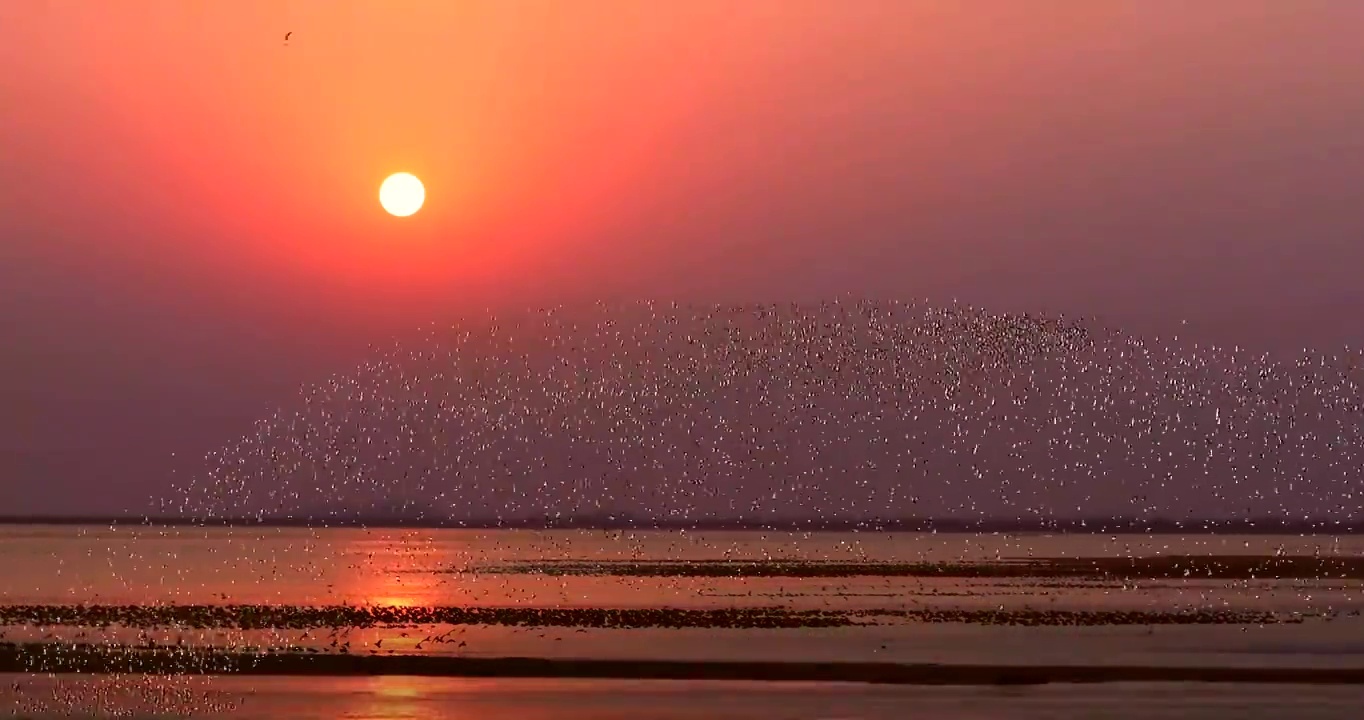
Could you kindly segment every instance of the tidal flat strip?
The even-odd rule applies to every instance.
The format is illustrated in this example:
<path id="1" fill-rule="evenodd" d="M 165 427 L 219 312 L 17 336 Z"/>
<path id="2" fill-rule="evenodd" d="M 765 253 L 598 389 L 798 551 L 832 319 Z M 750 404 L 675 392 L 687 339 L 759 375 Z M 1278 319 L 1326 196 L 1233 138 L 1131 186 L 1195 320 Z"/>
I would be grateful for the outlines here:
<path id="1" fill-rule="evenodd" d="M 1267 585 L 1333 584 L 1352 592 L 1364 577 L 1364 559 L 1356 555 L 1168 555 L 1113 557 L 1077 556 L 941 562 L 773 560 L 528 559 L 466 570 L 514 586 L 542 574 L 550 584 L 589 582 L 575 577 L 621 578 L 626 584 L 656 578 L 640 595 L 602 593 L 583 607 L 546 599 L 539 605 L 516 605 L 513 591 L 472 604 L 442 603 L 438 593 L 419 603 L 308 601 L 296 593 L 292 602 L 234 601 L 224 592 L 201 593 L 182 603 L 152 600 L 75 604 L 34 600 L 0 605 L 0 633 L 9 628 L 9 642 L 0 642 L 0 671 L 28 673 L 103 673 L 478 677 L 802 681 L 940 685 L 1141 682 L 1364 684 L 1364 665 L 1305 666 L 1301 659 L 1266 655 L 1250 668 L 1227 652 L 1167 665 L 1160 654 L 1171 636 L 1155 632 L 1155 626 L 1226 626 L 1266 630 L 1278 638 L 1319 638 L 1356 627 L 1361 605 L 1339 594 L 1307 604 L 1260 597 Z M 918 647 L 960 635 L 952 626 L 1040 628 L 1138 628 L 1143 646 L 1105 664 L 1054 654 L 1002 666 L 998 652 L 972 655 Z M 942 579 L 970 585 L 972 580 L 1081 591 L 1063 608 L 1046 592 L 1019 603 L 961 606 L 953 593 L 934 588 L 939 600 L 918 593 L 918 584 Z M 848 643 L 847 650 L 746 657 L 701 654 L 684 648 L 698 632 L 722 644 L 749 632 L 778 631 L 779 642 Z M 727 580 L 821 598 L 824 608 L 761 599 L 762 592 L 716 605 L 687 606 L 686 591 L 731 588 Z M 632 638 L 655 649 L 653 655 L 635 658 L 615 646 L 615 631 L 665 632 Z M 1195 599 L 1126 591 L 1138 587 L 1188 587 Z M 462 583 L 445 564 L 429 564 L 421 571 L 440 582 Z M 840 578 L 875 578 L 877 593 L 860 593 L 861 585 Z M 690 639 L 667 650 L 656 649 L 663 636 Z M 387 578 L 375 587 L 396 588 L 407 580 Z M 1109 630 L 1085 635 L 1089 647 Z M 1341 631 L 1321 625 L 1338 619 Z M 904 587 L 892 578 L 912 578 Z"/>
<path id="2" fill-rule="evenodd" d="M 575 560 L 523 561 L 476 567 L 477 572 L 487 574 L 582 575 L 635 577 L 814 578 L 870 577 L 981 578 L 1062 578 L 1099 580 L 1178 579 L 1243 580 L 1335 579 L 1364 580 L 1364 557 L 1346 556 L 1163 555 L 1159 556 L 1049 558 L 1024 558 L 971 562 L 901 562 L 781 560 Z"/>
<path id="3" fill-rule="evenodd" d="M 176 649 L 146 650 L 72 644 L 56 648 L 27 645 L 0 648 L 0 673 L 54 673 L 182 675 L 204 674 L 322 676 L 372 676 L 751 681 L 774 682 L 840 682 L 911 685 L 1037 685 L 1055 683 L 1177 682 L 1324 685 L 1364 685 L 1364 668 L 1294 668 L 1134 666 L 1041 666 L 912 664 L 853 662 L 822 663 L 513 658 L 482 658 L 401 655 L 391 656 L 268 654 Z"/>
<path id="4" fill-rule="evenodd" d="M 594 608 L 347 606 L 313 607 L 274 605 L 212 605 L 96 606 L 34 605 L 0 607 L 0 625 L 15 626 L 104 628 L 118 626 L 158 630 L 175 629 L 300 630 L 443 625 L 639 629 L 643 628 L 774 629 L 826 628 L 878 624 L 885 621 L 1037 626 L 1269 624 L 1302 623 L 1307 615 L 1213 609 L 1182 611 L 1100 610 L 1008 610 L 926 609 L 795 610 L 779 607 L 755 607 L 712 609 L 654 608 Z M 1313 617 L 1331 617 L 1323 613 Z"/>

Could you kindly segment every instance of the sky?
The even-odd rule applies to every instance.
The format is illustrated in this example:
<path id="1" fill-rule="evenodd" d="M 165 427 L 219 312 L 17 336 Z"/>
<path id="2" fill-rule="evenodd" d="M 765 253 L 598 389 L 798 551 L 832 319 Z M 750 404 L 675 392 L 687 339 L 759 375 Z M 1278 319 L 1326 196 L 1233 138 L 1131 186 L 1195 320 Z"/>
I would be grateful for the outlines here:
<path id="1" fill-rule="evenodd" d="M 1066 312 L 1146 333 L 1179 327 L 1221 342 L 1278 350 L 1358 344 L 1364 260 L 1364 95 L 1363 4 L 1330 0 L 1029 0 L 685 0 L 377 0 L 45 1 L 0 3 L 0 514 L 117 512 L 160 490 L 172 470 L 239 435 L 303 384 L 355 365 L 368 346 L 432 321 L 502 308 L 649 297 L 699 301 L 814 300 L 844 294 L 965 302 L 1003 311 Z M 380 180 L 402 170 L 425 181 L 428 205 L 409 219 L 387 217 L 376 202 Z"/>

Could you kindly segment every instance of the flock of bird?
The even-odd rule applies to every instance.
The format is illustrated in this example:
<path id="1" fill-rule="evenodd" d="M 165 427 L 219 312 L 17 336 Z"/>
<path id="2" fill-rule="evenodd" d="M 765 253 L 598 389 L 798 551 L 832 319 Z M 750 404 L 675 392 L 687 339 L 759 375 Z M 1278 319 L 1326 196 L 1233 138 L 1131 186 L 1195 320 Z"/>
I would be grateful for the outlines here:
<path id="1" fill-rule="evenodd" d="M 1053 517 L 1358 519 L 1364 502 L 1356 479 L 1364 462 L 1360 371 L 1352 355 L 1274 358 L 1237 349 L 1175 342 L 1155 342 L 1059 318 L 993 314 L 964 306 L 940 307 L 903 303 L 837 302 L 814 305 L 693 307 L 650 303 L 527 312 L 437 329 L 385 349 L 352 373 L 326 379 L 209 459 L 208 467 L 180 489 L 169 509 L 205 517 L 404 515 L 443 520 L 638 517 L 660 520 Z"/>
<path id="2" fill-rule="evenodd" d="M 909 303 L 835 302 L 813 305 L 687 306 L 649 303 L 535 311 L 465 322 L 383 348 L 358 369 L 315 385 L 218 453 L 163 508 L 203 520 L 395 516 L 446 522 L 637 518 L 674 522 L 939 518 L 1249 518 L 1359 521 L 1364 500 L 1357 478 L 1364 462 L 1364 407 L 1358 358 L 1350 354 L 1274 358 L 1233 348 L 1145 340 L 1088 323 Z M 1253 583 L 1266 578 L 1334 579 L 1355 588 L 1363 568 L 1355 557 L 1119 557 L 996 563 L 736 560 L 667 561 L 651 556 L 606 563 L 582 560 L 568 547 L 528 560 L 483 564 L 481 574 L 502 582 L 510 605 L 371 606 L 219 603 L 0 606 L 0 626 L 32 628 L 43 637 L 37 644 L 0 643 L 0 663 L 108 662 L 108 653 L 131 649 L 193 671 L 213 670 L 223 651 L 350 654 L 352 629 L 403 631 L 355 649 L 375 656 L 445 644 L 463 654 L 462 628 L 552 629 L 837 627 L 901 622 L 1043 625 L 1277 624 L 1302 622 L 1308 615 L 1218 605 L 1207 598 L 1186 608 L 966 607 L 920 600 L 895 577 L 1024 578 L 1063 587 L 1157 578 Z M 845 601 L 860 593 L 829 578 L 881 578 L 897 606 L 754 607 L 751 585 L 744 601 L 720 608 L 549 606 L 508 589 L 523 572 L 563 577 L 579 574 L 686 584 L 689 578 L 819 578 Z M 112 628 L 135 629 L 138 645 L 86 643 L 87 633 Z M 263 584 L 276 582 L 282 569 L 253 567 Z M 180 559 L 161 560 L 167 572 L 186 572 Z M 1318 615 L 1358 617 L 1359 609 Z M 433 571 L 477 575 L 476 568 Z"/>

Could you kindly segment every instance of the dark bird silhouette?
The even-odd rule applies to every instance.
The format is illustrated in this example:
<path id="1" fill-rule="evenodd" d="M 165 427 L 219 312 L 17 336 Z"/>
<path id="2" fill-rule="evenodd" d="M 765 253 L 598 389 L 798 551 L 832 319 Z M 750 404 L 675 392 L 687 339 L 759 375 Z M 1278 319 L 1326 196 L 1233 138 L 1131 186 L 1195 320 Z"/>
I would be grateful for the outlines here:
<path id="1" fill-rule="evenodd" d="M 292 34 L 292 31 L 286 32 L 284 38 L 285 42 L 288 42 Z"/>

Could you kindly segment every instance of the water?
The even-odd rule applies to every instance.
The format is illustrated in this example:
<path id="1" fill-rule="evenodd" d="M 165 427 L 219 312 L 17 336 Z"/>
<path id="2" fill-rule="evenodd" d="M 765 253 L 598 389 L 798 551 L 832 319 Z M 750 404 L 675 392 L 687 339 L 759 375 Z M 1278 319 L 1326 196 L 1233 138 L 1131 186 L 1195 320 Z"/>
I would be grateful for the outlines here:
<path id="1" fill-rule="evenodd" d="M 1364 555 L 1364 537 L 1005 535 L 848 533 L 506 531 L 12 526 L 0 530 L 0 613 L 22 606 L 243 606 L 485 607 L 502 609 L 625 608 L 868 611 L 979 609 L 1172 612 L 1261 610 L 1304 622 L 1206 625 L 1107 624 L 1030 627 L 876 617 L 838 627 L 544 627 L 491 623 L 257 629 L 161 627 L 135 622 L 104 627 L 78 621 L 52 626 L 15 621 L 0 627 L 0 640 L 186 644 L 332 653 L 342 642 L 352 654 L 508 657 L 938 663 L 964 664 L 1364 668 L 1364 581 L 1358 577 L 1279 579 L 1173 578 L 1121 579 L 982 577 L 639 577 L 612 571 L 620 562 L 746 560 L 817 563 L 1001 563 L 1052 558 L 1207 556 L 1359 558 Z M 66 675 L 17 677 L 3 686 L 27 717 L 120 712 L 259 718 L 438 718 L 505 714 L 531 718 L 899 718 L 908 707 L 943 718 L 1353 717 L 1364 692 L 1356 688 L 1161 686 L 1160 692 L 1129 685 L 1022 688 L 890 688 L 856 685 L 473 679 L 224 677 L 114 678 Z M 587 574 L 539 575 L 569 562 L 595 561 L 601 570 Z"/>
<path id="2" fill-rule="evenodd" d="M 482 679 L 312 678 L 216 679 L 213 693 L 234 700 L 232 708 L 202 713 L 202 717 L 228 717 L 238 720 L 292 719 L 303 720 L 422 720 L 505 717 L 545 720 L 899 720 L 906 717 L 929 717 L 938 720 L 1146 720 L 1204 718 L 1343 720 L 1357 718 L 1362 694 L 1358 688 L 1114 684 L 1101 686 L 1049 686 L 1030 689 L 887 687 L 829 684 L 770 685 L 762 683 L 569 681 Z M 44 678 L 31 682 L 31 692 L 51 696 L 99 681 Z M 33 718 L 72 717 L 64 712 L 28 713 Z M 10 687 L 12 677 L 0 676 L 0 686 Z"/>
<path id="3" fill-rule="evenodd" d="M 353 652 L 507 657 L 864 661 L 963 663 L 1268 666 L 1364 666 L 1364 581 L 1356 577 L 1288 580 L 863 577 L 628 577 L 608 573 L 558 576 L 503 571 L 519 562 L 546 569 L 568 560 L 615 561 L 749 559 L 856 562 L 977 560 L 993 563 L 1018 559 L 1179 555 L 1311 556 L 1315 553 L 1344 558 L 1364 556 L 1364 537 L 1109 536 L 724 533 L 217 528 L 15 527 L 0 528 L 0 606 L 38 605 L 373 606 L 408 608 L 448 606 L 520 609 L 578 608 L 693 609 L 747 608 L 754 611 L 854 613 L 846 626 L 768 629 L 759 627 L 540 627 L 494 622 L 342 628 L 339 634 L 320 627 L 258 629 L 110 627 L 11 625 L 0 628 L 2 640 L 158 638 L 207 645 L 241 644 L 326 650 L 341 636 Z M 928 609 L 1024 611 L 1267 612 L 1304 622 L 1176 626 L 1104 622 L 1083 626 L 1020 627 L 962 622 L 925 622 L 875 615 Z"/>

